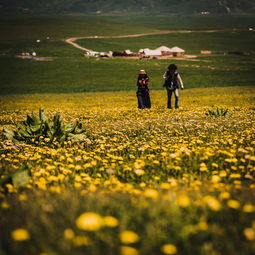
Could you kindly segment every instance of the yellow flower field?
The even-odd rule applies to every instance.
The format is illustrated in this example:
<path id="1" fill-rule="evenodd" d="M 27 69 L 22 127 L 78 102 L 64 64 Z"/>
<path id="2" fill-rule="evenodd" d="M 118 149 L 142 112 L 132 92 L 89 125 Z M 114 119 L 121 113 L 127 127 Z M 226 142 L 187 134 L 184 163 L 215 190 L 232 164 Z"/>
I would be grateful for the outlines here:
<path id="1" fill-rule="evenodd" d="M 49 117 L 59 111 L 64 122 L 79 120 L 86 130 L 86 139 L 79 143 L 68 141 L 62 145 L 55 141 L 50 146 L 48 138 L 41 136 L 39 142 L 32 144 L 15 144 L 2 136 L 0 144 L 1 187 L 0 200 L 0 254 L 25 254 L 52 255 L 86 254 L 133 255 L 187 254 L 216 255 L 224 254 L 238 255 L 255 254 L 255 87 L 228 87 L 222 88 L 189 89 L 181 91 L 180 104 L 182 108 L 175 110 L 166 109 L 166 91 L 151 91 L 152 110 L 138 110 L 135 92 L 107 92 L 68 94 L 8 95 L 0 96 L 0 128 L 13 127 L 19 121 L 25 121 L 26 115 L 43 107 Z M 214 116 L 206 114 L 209 110 L 214 111 L 216 107 L 227 110 L 226 116 Z"/>

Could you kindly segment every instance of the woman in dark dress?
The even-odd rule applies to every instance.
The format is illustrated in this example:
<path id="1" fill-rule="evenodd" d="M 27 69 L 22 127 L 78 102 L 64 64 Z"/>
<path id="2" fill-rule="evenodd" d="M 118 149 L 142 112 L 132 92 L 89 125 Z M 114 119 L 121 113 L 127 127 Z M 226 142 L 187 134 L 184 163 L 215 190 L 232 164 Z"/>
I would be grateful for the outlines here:
<path id="1" fill-rule="evenodd" d="M 151 108 L 150 94 L 149 93 L 150 91 L 148 87 L 149 82 L 149 78 L 145 70 L 140 70 L 139 73 L 137 81 L 137 85 L 138 89 L 137 89 L 138 107 L 140 109 L 147 109 Z"/>

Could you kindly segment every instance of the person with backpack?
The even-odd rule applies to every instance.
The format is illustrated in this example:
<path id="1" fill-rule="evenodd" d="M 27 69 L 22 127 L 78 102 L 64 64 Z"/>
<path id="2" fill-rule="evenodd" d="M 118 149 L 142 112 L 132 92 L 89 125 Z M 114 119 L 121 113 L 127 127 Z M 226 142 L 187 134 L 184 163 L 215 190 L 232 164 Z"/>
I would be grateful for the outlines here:
<path id="1" fill-rule="evenodd" d="M 177 71 L 177 67 L 175 64 L 171 64 L 168 66 L 168 70 L 164 73 L 163 77 L 165 80 L 165 82 L 163 86 L 166 87 L 167 93 L 167 98 L 168 96 L 167 103 L 167 108 L 171 109 L 171 99 L 173 92 L 175 96 L 175 108 L 179 108 L 179 92 L 178 90 L 179 88 L 184 89 L 184 86 L 181 78 L 178 72 Z"/>
<path id="2" fill-rule="evenodd" d="M 148 87 L 149 82 L 149 78 L 145 70 L 140 70 L 138 75 L 137 82 L 137 91 L 138 107 L 140 109 L 147 109 L 151 108 L 150 94 L 150 91 Z"/>

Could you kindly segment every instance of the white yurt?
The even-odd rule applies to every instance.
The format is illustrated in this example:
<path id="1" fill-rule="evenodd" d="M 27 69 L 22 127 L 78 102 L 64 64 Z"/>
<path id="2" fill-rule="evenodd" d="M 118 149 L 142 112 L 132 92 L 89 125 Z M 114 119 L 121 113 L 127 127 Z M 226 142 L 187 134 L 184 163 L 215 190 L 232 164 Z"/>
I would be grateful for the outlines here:
<path id="1" fill-rule="evenodd" d="M 144 49 L 144 54 L 147 56 L 161 56 L 162 54 L 160 50 L 156 50 Z"/>
<path id="2" fill-rule="evenodd" d="M 172 53 L 171 54 L 171 49 L 169 47 L 165 46 L 161 46 L 156 49 L 157 50 L 161 51 L 162 55 L 171 55 Z"/>
<path id="3" fill-rule="evenodd" d="M 185 50 L 180 48 L 176 46 L 170 49 L 170 50 L 173 56 L 184 56 L 185 52 Z"/>

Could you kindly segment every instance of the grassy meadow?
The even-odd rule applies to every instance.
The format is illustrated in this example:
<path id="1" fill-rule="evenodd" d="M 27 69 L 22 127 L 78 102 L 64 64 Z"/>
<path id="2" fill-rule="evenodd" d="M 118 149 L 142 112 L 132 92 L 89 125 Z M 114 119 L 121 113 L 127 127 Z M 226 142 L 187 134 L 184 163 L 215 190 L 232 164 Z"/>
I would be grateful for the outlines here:
<path id="1" fill-rule="evenodd" d="M 255 15 L 141 15 L 137 13 L 129 15 L 96 15 L 32 16 L 0 17 L 0 138 L 0 255 L 30 254 L 35 255 L 68 255 L 72 254 L 105 255 L 251 255 L 255 254 L 255 109 L 254 50 L 255 32 L 251 29 L 255 19 Z M 51 118 L 60 112 L 62 123 L 79 121 L 83 125 L 86 137 L 81 143 L 70 140 L 62 143 L 43 135 L 30 137 L 27 143 L 15 143 L 4 138 L 4 130 L 17 128 L 32 112 L 38 113 L 39 108 L 44 108 L 47 116 Z M 196 58 L 146 59 L 100 58 L 85 58 L 82 52 L 63 41 L 68 37 L 98 35 L 118 35 L 159 32 L 164 30 L 177 30 L 172 33 L 134 38 L 84 39 L 77 41 L 80 45 L 97 50 L 136 50 L 147 47 L 155 48 L 162 45 L 181 47 Z M 177 64 L 185 87 L 180 93 L 180 109 L 166 110 L 166 92 L 162 88 L 163 81 L 162 76 L 168 65 L 173 62 Z M 138 69 L 147 69 L 150 79 L 152 108 L 148 110 L 137 110 L 136 85 Z M 17 54 L 34 51 L 41 57 L 49 57 L 52 61 L 39 61 L 16 58 Z M 247 55 L 223 55 L 228 51 L 242 51 Z M 213 55 L 201 55 L 199 50 L 213 50 Z M 190 33 L 179 33 L 186 29 L 195 30 Z M 218 29 L 214 33 L 201 30 Z"/>
<path id="2" fill-rule="evenodd" d="M 12 18 L 4 17 L 0 19 L 1 36 L 0 45 L 1 94 L 32 93 L 70 93 L 74 92 L 134 90 L 136 85 L 137 70 L 146 69 L 151 77 L 151 89 L 162 89 L 162 75 L 169 63 L 174 62 L 179 66 L 179 70 L 188 88 L 199 87 L 254 85 L 254 72 L 255 32 L 247 30 L 254 25 L 255 15 L 231 15 L 227 16 L 203 15 L 173 15 L 167 16 L 161 15 L 147 16 L 134 14 L 130 15 L 100 15 L 38 16 L 40 17 L 24 16 Z M 108 35 L 122 35 L 159 32 L 165 30 L 178 30 L 174 33 L 134 38 L 110 39 L 97 39 L 77 40 L 80 45 L 100 51 L 119 50 L 131 49 L 133 51 L 147 47 L 154 48 L 164 45 L 171 47 L 176 45 L 186 50 L 186 54 L 198 56 L 192 59 L 170 59 L 166 60 L 160 59 L 149 60 L 121 59 L 112 58 L 108 59 L 84 58 L 84 52 L 65 43 L 64 39 L 75 36 Z M 50 57 L 52 61 L 39 61 L 15 58 L 15 56 L 24 52 L 35 52 L 40 57 Z M 248 54 L 243 56 L 223 55 L 228 51 L 240 51 Z M 207 55 L 200 55 L 200 50 L 210 50 L 217 54 Z M 220 29 L 213 33 L 198 31 L 208 29 Z M 191 33 L 179 33 L 178 31 L 188 29 L 196 31 Z"/>
<path id="3" fill-rule="evenodd" d="M 39 143 L 16 145 L 5 140 L 1 141 L 1 180 L 19 171 L 26 170 L 30 172 L 29 179 L 13 185 L 10 181 L 3 186 L 1 195 L 0 240 L 0 254 L 118 254 L 122 255 L 153 254 L 255 254 L 255 217 L 254 174 L 255 169 L 254 130 L 255 92 L 254 87 L 230 87 L 220 88 L 187 89 L 181 92 L 181 110 L 166 110 L 166 91 L 153 91 L 151 97 L 153 104 L 151 110 L 137 110 L 135 92 L 106 92 L 62 94 L 6 95 L 1 97 L 1 113 L 0 118 L 1 128 L 14 125 L 17 121 L 23 121 L 31 111 L 37 112 L 39 107 L 43 107 L 49 116 L 60 111 L 63 121 L 81 120 L 86 131 L 86 140 L 78 144 L 67 142 L 62 146 L 56 142 L 49 146 L 47 138 L 41 137 Z M 215 111 L 216 107 L 229 110 L 225 117 L 206 115 L 209 110 Z"/>

